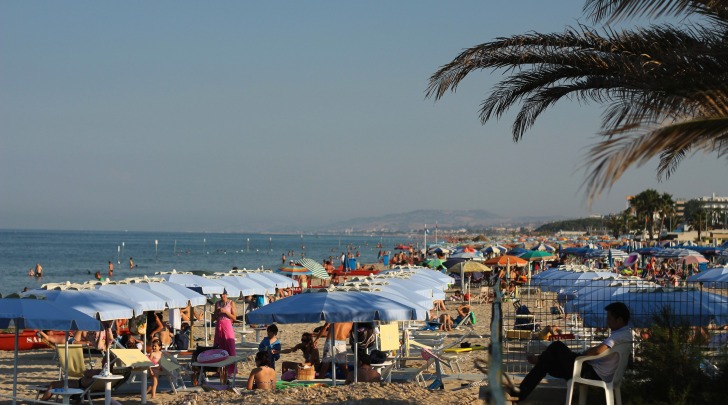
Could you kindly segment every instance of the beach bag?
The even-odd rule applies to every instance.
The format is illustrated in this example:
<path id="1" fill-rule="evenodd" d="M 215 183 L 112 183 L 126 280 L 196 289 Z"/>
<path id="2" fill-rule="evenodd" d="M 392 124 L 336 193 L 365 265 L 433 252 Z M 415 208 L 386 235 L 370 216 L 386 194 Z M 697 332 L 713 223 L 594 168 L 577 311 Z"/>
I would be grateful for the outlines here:
<path id="1" fill-rule="evenodd" d="M 375 342 L 376 338 L 373 325 L 368 323 L 366 324 L 360 324 L 357 329 L 355 333 L 354 332 L 350 338 L 350 345 L 353 347 L 355 343 L 358 343 L 358 349 L 363 350 L 368 348 L 372 346 Z M 354 340 L 354 336 L 356 336 L 356 341 Z"/>
<path id="2" fill-rule="evenodd" d="M 371 352 L 370 356 L 371 364 L 381 364 L 387 361 L 387 353 L 384 352 L 376 349 Z"/>
<path id="3" fill-rule="evenodd" d="M 295 370 L 287 370 L 286 372 L 282 373 L 281 378 L 282 381 L 292 381 L 296 380 L 297 375 L 297 371 Z"/>
<path id="4" fill-rule="evenodd" d="M 131 334 L 136 335 L 142 335 L 146 334 L 147 324 L 146 313 L 133 318 L 129 320 L 129 329 Z"/>
<path id="5" fill-rule="evenodd" d="M 225 360 L 229 358 L 229 354 L 226 350 L 222 349 L 211 349 L 203 352 L 198 355 L 197 360 L 198 363 L 214 363 Z"/>
<path id="6" fill-rule="evenodd" d="M 177 350 L 188 350 L 189 348 L 189 333 L 187 332 L 178 332 L 174 337 L 174 345 Z"/>

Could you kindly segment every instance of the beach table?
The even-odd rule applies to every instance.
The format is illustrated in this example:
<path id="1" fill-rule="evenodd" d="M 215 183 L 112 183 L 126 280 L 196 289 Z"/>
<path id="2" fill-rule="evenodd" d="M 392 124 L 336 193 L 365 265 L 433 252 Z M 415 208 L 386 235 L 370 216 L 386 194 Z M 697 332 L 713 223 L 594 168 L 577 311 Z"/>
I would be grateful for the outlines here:
<path id="1" fill-rule="evenodd" d="M 50 391 L 53 395 L 62 396 L 62 404 L 70 404 L 70 397 L 74 395 L 81 395 L 84 391 L 83 389 L 71 388 L 61 388 L 55 388 Z"/>
<path id="2" fill-rule="evenodd" d="M 247 361 L 248 356 L 246 353 L 245 355 L 233 356 L 228 357 L 227 359 L 216 362 L 208 363 L 194 362 L 190 365 L 196 367 L 213 368 L 220 368 L 225 367 L 231 364 L 240 362 Z M 236 379 L 237 372 L 233 374 L 233 375 L 229 385 L 230 388 L 234 387 Z"/>
<path id="3" fill-rule="evenodd" d="M 92 378 L 95 380 L 99 380 L 104 382 L 105 390 L 105 405 L 111 405 L 111 392 L 112 382 L 120 380 L 125 377 L 121 375 L 111 374 L 111 373 L 107 375 L 94 375 Z"/>
<path id="4" fill-rule="evenodd" d="M 154 363 L 149 360 L 139 349 L 111 349 L 111 353 L 116 357 L 116 362 L 120 363 L 121 366 L 130 368 L 135 371 L 141 371 L 142 375 L 141 386 L 141 404 L 147 404 L 147 381 L 148 371 L 150 367 L 158 367 Z"/>

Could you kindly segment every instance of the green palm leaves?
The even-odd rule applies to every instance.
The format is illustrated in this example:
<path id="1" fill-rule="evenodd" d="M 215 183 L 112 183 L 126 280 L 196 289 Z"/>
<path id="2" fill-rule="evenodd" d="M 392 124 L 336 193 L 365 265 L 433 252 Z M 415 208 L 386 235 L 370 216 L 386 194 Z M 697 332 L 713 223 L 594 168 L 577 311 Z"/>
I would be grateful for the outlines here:
<path id="1" fill-rule="evenodd" d="M 519 141 L 543 111 L 565 98 L 585 103 L 595 102 L 604 106 L 601 133 L 605 138 L 593 146 L 586 159 L 589 170 L 585 184 L 590 199 L 609 189 L 633 165 L 639 166 L 659 156 L 658 177 L 669 177 L 684 158 L 695 152 L 715 152 L 723 158 L 728 150 L 728 6 L 716 1 L 692 1 L 588 0 L 585 8 L 595 20 L 607 18 L 618 19 L 633 15 L 700 14 L 702 23 L 686 23 L 682 26 L 662 25 L 628 31 L 616 32 L 607 27 L 600 30 L 582 26 L 551 34 L 531 33 L 502 38 L 467 49 L 432 75 L 426 93 L 428 97 L 441 98 L 449 91 L 455 91 L 462 80 L 473 71 L 487 69 L 502 70 L 506 75 L 494 88 L 479 108 L 482 123 L 502 116 L 513 107 L 520 106 L 512 127 L 513 141 Z"/>

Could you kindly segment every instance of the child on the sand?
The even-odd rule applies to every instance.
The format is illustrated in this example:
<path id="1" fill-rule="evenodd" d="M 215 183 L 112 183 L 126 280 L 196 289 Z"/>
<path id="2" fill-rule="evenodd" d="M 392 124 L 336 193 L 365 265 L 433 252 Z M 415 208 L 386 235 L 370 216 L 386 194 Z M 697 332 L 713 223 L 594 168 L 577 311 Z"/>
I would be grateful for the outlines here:
<path id="1" fill-rule="evenodd" d="M 151 344 L 152 350 L 148 357 L 155 365 L 158 365 L 161 359 L 162 355 L 161 348 L 162 346 L 160 340 L 154 339 Z M 158 377 L 159 371 L 155 367 L 149 368 L 149 373 L 152 378 L 152 386 L 148 389 L 148 393 L 151 393 L 151 398 L 155 398 L 158 384 Z"/>

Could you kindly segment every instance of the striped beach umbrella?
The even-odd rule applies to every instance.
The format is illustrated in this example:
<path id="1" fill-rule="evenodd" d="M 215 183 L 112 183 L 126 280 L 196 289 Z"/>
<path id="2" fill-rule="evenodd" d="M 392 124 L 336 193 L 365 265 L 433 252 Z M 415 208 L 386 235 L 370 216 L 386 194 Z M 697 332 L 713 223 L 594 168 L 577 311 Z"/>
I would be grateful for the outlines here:
<path id="1" fill-rule="evenodd" d="M 321 264 L 312 259 L 308 258 L 303 258 L 299 260 L 298 259 L 297 263 L 311 271 L 312 276 L 321 279 L 330 279 L 329 275 Z"/>
<path id="2" fill-rule="evenodd" d="M 277 274 L 281 274 L 289 276 L 312 275 L 312 271 L 306 268 L 306 267 L 294 265 L 292 266 L 284 266 L 277 269 L 276 272 Z"/>

